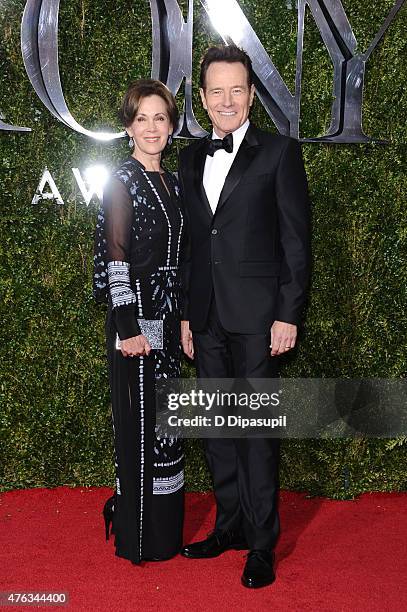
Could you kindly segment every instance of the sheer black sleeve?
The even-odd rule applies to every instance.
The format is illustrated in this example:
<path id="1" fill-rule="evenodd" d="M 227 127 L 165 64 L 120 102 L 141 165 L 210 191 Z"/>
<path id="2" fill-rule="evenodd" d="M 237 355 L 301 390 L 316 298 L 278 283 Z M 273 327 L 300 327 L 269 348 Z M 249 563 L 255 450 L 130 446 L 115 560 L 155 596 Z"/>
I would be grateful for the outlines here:
<path id="1" fill-rule="evenodd" d="M 105 232 L 107 255 L 107 269 L 110 295 L 112 303 L 114 320 L 121 340 L 141 334 L 136 315 L 136 308 L 137 298 L 131 288 L 130 279 L 130 248 L 133 208 L 130 196 L 125 185 L 117 179 L 112 178 L 104 190 L 103 201 L 105 224 Z"/>
<path id="2" fill-rule="evenodd" d="M 190 225 L 186 203 L 185 191 L 181 173 L 179 170 L 178 177 L 181 192 L 180 195 L 182 203 L 182 208 L 184 215 L 184 227 L 180 250 L 180 263 L 181 285 L 181 298 L 180 311 L 181 320 L 189 320 L 189 291 L 191 267 L 191 252 Z"/>

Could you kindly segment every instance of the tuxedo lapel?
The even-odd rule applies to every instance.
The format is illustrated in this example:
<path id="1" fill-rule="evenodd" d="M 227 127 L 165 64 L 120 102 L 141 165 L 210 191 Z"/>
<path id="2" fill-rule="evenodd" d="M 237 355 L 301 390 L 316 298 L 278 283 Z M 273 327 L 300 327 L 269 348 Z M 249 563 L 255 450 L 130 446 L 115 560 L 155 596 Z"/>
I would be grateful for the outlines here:
<path id="1" fill-rule="evenodd" d="M 243 176 L 244 173 L 257 153 L 260 145 L 256 136 L 254 127 L 250 125 L 243 140 L 224 183 L 216 210 L 216 213 L 221 208 L 238 185 Z"/>
<path id="2" fill-rule="evenodd" d="M 213 213 L 208 200 L 203 184 L 203 177 L 206 158 L 206 138 L 202 139 L 202 140 L 200 145 L 195 152 L 194 159 L 194 180 L 196 192 L 204 208 L 211 218 L 213 217 Z"/>

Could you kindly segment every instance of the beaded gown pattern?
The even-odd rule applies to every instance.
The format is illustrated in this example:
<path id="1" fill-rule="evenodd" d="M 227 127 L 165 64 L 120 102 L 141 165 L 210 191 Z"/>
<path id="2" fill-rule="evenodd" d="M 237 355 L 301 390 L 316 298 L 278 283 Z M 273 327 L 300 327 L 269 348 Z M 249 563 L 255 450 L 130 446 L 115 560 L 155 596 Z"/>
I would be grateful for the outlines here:
<path id="1" fill-rule="evenodd" d="M 100 294 L 105 291 L 109 301 L 106 322 L 106 337 L 115 449 L 116 485 L 113 530 L 117 555 L 138 563 L 143 559 L 172 557 L 182 546 L 183 504 L 183 485 L 184 481 L 182 445 L 178 438 L 162 438 L 155 426 L 155 385 L 158 378 L 176 378 L 180 376 L 180 326 L 181 286 L 179 269 L 185 235 L 185 226 L 177 179 L 172 173 L 147 172 L 137 160 L 129 158 L 114 173 L 104 193 L 103 203 L 98 218 L 95 247 L 95 271 L 94 286 Z M 148 357 L 125 357 L 115 347 L 116 335 L 128 337 L 141 332 L 133 331 L 138 319 L 163 320 L 163 349 L 152 350 Z"/>

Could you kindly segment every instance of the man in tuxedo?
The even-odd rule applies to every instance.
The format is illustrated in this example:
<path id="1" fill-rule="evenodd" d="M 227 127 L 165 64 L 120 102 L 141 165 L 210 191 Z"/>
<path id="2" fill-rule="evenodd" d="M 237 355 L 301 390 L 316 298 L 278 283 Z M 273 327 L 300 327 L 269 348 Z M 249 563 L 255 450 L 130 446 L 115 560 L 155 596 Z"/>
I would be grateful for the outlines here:
<path id="1" fill-rule="evenodd" d="M 179 173 L 189 222 L 191 250 L 186 276 L 186 301 L 181 331 L 183 350 L 191 358 L 195 358 L 198 378 L 272 378 L 278 376 L 277 357 L 294 348 L 309 279 L 310 261 L 309 204 L 306 179 L 299 142 L 294 139 L 261 131 L 251 124 L 248 117 L 254 96 L 251 61 L 247 54 L 236 46 L 221 46 L 208 49 L 201 63 L 200 95 L 213 127 L 211 136 L 192 143 L 181 151 Z M 274 547 L 279 533 L 278 498 L 279 440 L 254 438 L 224 439 L 205 439 L 205 452 L 213 480 L 217 509 L 215 529 L 206 540 L 185 546 L 181 554 L 190 558 L 213 558 L 230 549 L 250 549 L 242 577 L 242 584 L 247 587 L 263 587 L 274 581 Z"/>

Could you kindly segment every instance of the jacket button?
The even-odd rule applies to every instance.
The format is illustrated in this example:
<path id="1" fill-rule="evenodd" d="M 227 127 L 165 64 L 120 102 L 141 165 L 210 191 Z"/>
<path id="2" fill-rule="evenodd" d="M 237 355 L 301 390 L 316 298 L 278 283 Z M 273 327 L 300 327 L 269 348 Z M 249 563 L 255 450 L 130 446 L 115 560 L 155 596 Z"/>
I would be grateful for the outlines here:
<path id="1" fill-rule="evenodd" d="M 213 234 L 211 235 L 215 235 L 219 232 L 218 231 L 215 227 L 214 229 L 212 229 L 211 233 Z"/>

